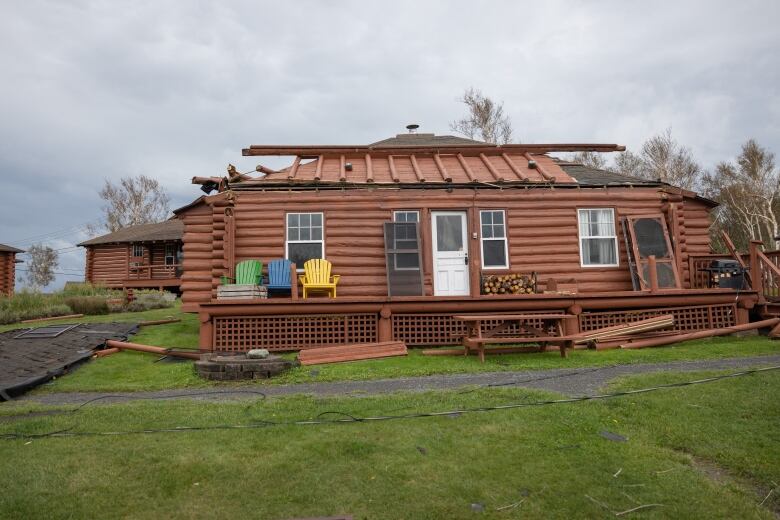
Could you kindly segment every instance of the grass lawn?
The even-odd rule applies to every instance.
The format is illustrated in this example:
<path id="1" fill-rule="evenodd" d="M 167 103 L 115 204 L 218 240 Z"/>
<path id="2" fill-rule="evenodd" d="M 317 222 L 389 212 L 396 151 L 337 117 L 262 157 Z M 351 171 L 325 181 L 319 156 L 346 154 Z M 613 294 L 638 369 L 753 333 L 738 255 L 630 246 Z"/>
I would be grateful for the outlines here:
<path id="1" fill-rule="evenodd" d="M 662 504 L 620 516 L 630 518 L 773 518 L 780 508 L 780 488 L 759 505 L 780 478 L 780 372 L 766 372 L 745 377 L 606 400 L 417 419 L 308 426 L 282 425 L 259 428 L 102 436 L 0 440 L 0 479 L 5 483 L 0 498 L 0 516 L 19 518 L 170 518 L 244 517 L 273 519 L 351 514 L 357 519 L 480 518 L 608 518 L 641 505 Z M 0 421 L 0 433 L 45 431 L 100 432 L 188 426 L 245 425 L 314 417 L 323 412 L 338 411 L 360 416 L 448 410 L 549 398 L 551 394 L 515 389 L 483 389 L 468 393 L 436 392 L 361 398 L 327 398 L 293 397 L 260 401 L 209 403 L 191 401 L 139 402 L 88 407 L 76 414 Z M 616 387 L 630 388 L 691 379 L 701 374 L 666 374 L 622 379 Z M 624 443 L 603 437 L 605 431 L 625 437 Z"/>
<path id="2" fill-rule="evenodd" d="M 280 377 L 265 381 L 256 381 L 255 384 L 282 384 L 326 381 L 363 380 L 443 374 L 529 370 L 568 367 L 591 367 L 622 364 L 693 360 L 773 354 L 780 353 L 780 343 L 760 336 L 722 337 L 689 342 L 669 347 L 637 350 L 575 351 L 565 360 L 555 352 L 497 355 L 488 356 L 482 365 L 474 355 L 468 358 L 457 356 L 423 356 L 419 349 L 410 349 L 409 356 L 355 362 L 294 368 Z M 135 352 L 124 352 L 107 357 L 93 360 L 69 374 L 41 387 L 38 391 L 48 392 L 157 390 L 190 387 L 205 387 L 215 385 L 196 377 L 191 362 L 177 363 L 158 362 L 157 356 Z M 99 322 L 116 321 L 135 322 L 173 317 L 182 319 L 179 323 L 146 327 L 133 337 L 130 341 L 157 346 L 196 349 L 198 342 L 198 321 L 196 315 L 181 312 L 179 302 L 174 308 L 79 318 L 84 322 Z M 9 329 L 16 326 L 0 327 L 0 331 Z M 295 354 L 284 354 L 292 359 Z"/>

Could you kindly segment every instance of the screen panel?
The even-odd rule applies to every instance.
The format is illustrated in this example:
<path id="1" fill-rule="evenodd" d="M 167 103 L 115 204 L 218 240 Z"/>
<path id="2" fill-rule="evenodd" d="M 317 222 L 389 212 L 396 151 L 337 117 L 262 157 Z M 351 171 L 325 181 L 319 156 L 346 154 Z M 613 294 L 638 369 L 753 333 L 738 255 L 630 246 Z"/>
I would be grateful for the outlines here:
<path id="1" fill-rule="evenodd" d="M 420 245 L 419 226 L 417 222 L 385 222 L 384 227 L 388 296 L 423 296 L 422 262 L 420 251 Z"/>

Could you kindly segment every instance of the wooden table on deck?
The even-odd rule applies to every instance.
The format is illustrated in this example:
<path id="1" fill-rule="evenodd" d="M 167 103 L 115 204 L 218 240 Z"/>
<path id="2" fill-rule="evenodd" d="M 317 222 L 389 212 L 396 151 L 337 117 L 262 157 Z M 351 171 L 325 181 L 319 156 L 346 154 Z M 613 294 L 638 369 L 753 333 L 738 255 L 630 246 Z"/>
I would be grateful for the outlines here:
<path id="1" fill-rule="evenodd" d="M 567 356 L 566 349 L 573 349 L 575 336 L 565 336 L 563 326 L 564 320 L 576 318 L 576 315 L 560 313 L 531 314 L 456 315 L 452 318 L 467 323 L 467 332 L 463 339 L 463 343 L 466 356 L 473 347 L 478 350 L 480 360 L 484 363 L 485 349 L 485 344 L 502 344 L 539 343 L 542 352 L 548 344 L 558 344 L 562 358 Z M 516 324 L 527 336 L 514 337 L 495 336 L 500 332 L 504 331 Z M 482 321 L 501 321 L 498 325 L 486 331 L 482 330 Z M 531 326 L 528 322 L 542 320 L 542 328 Z M 552 328 L 556 334 L 551 336 L 548 332 Z"/>

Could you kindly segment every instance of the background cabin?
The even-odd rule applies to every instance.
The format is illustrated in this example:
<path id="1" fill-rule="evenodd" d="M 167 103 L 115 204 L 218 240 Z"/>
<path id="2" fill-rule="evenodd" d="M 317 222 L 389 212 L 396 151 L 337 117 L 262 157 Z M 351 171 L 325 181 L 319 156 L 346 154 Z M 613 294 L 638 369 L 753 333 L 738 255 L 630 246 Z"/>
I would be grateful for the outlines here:
<path id="1" fill-rule="evenodd" d="M 239 350 L 258 345 L 279 349 L 376 340 L 401 340 L 413 346 L 457 343 L 458 326 L 451 317 L 459 312 L 494 312 L 562 310 L 579 316 L 571 329 L 593 329 L 660 309 L 678 313 L 680 328 L 713 328 L 746 321 L 756 293 L 698 286 L 693 262 L 700 257 L 710 261 L 710 213 L 716 204 L 693 193 L 660 182 L 635 179 L 554 158 L 550 153 L 584 150 L 602 152 L 623 150 L 618 145 L 495 145 L 449 136 L 405 134 L 366 146 L 253 146 L 243 151 L 247 156 L 292 155 L 292 165 L 276 172 L 259 165 L 265 176 L 254 178 L 234 172 L 227 178 L 197 178 L 192 181 L 220 191 L 175 211 L 185 225 L 182 285 L 184 310 L 201 312 L 201 348 Z M 340 275 L 337 299 L 273 299 L 223 303 L 216 299 L 216 288 L 239 261 L 255 258 L 264 262 L 285 257 L 300 267 L 309 258 L 325 258 L 332 263 L 333 274 Z M 486 277 L 511 273 L 535 276 L 534 294 L 484 294 Z"/>
<path id="2" fill-rule="evenodd" d="M 173 219 L 159 223 L 131 226 L 78 244 L 86 249 L 85 281 L 113 288 L 133 288 L 164 289 L 175 292 L 179 291 L 181 280 L 181 265 L 183 224 L 181 220 Z"/>
<path id="3" fill-rule="evenodd" d="M 0 244 L 0 295 L 10 296 L 14 294 L 15 280 L 15 265 L 22 261 L 16 259 L 16 255 L 25 251 L 2 244 Z"/>

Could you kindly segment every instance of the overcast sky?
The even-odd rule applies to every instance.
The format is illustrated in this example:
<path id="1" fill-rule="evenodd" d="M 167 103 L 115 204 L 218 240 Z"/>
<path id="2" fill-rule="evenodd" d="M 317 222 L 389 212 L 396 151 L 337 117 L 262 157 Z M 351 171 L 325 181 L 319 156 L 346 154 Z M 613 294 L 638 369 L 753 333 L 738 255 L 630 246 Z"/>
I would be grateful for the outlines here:
<path id="1" fill-rule="evenodd" d="M 96 194 L 104 180 L 142 174 L 157 177 L 170 193 L 175 208 L 201 194 L 189 181 L 193 175 L 223 175 L 228 162 L 250 171 L 260 158 L 241 158 L 241 148 L 251 144 L 365 144 L 399 133 L 407 123 L 420 123 L 422 132 L 449 133 L 449 122 L 464 114 L 458 98 L 470 85 L 503 102 L 521 142 L 616 142 L 635 149 L 648 137 L 670 127 L 675 137 L 690 148 L 705 168 L 733 157 L 748 137 L 780 153 L 780 3 L 776 1 L 570 2 L 385 1 L 329 2 L 46 1 L 4 1 L 0 6 L 0 242 L 25 248 L 38 239 L 60 250 L 87 238 L 82 225 L 99 220 L 101 202 Z M 83 275 L 83 251 L 63 249 L 58 280 L 52 287 Z"/>

